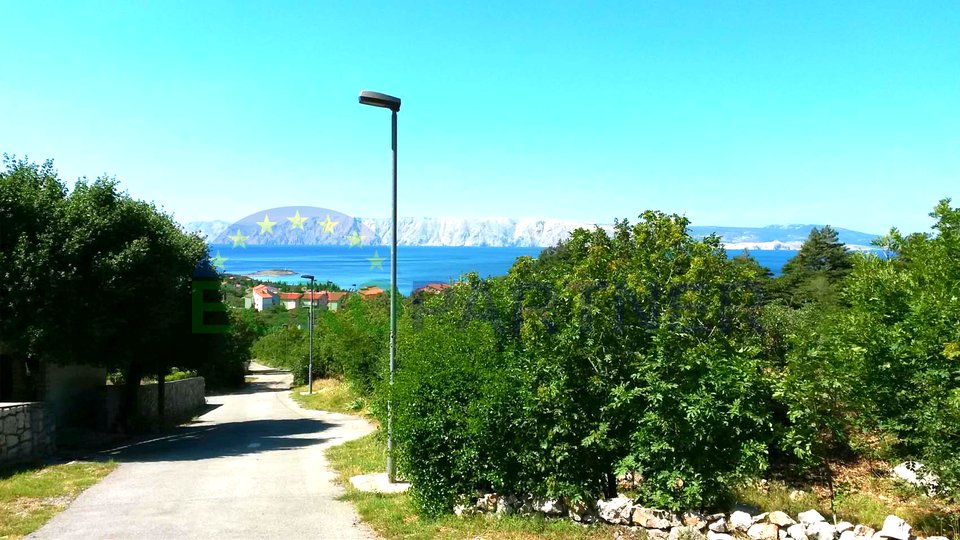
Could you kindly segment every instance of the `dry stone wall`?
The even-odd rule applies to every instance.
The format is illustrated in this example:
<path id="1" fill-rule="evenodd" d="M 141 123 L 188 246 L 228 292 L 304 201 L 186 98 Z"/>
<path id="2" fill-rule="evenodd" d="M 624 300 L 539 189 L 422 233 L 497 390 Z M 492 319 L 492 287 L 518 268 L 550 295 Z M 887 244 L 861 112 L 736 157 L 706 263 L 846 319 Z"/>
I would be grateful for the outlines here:
<path id="1" fill-rule="evenodd" d="M 20 403 L 0 403 L 0 452 L 0 466 L 42 457 L 53 452 L 55 448 L 55 424 L 49 410 L 45 404 L 40 402 L 24 402 Z"/>

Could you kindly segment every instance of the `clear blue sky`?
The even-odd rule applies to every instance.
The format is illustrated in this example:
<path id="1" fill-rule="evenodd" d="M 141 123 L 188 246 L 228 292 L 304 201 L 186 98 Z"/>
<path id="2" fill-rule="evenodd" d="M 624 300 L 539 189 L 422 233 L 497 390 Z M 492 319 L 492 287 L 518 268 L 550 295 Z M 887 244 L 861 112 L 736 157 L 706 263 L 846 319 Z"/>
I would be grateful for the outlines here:
<path id="1" fill-rule="evenodd" d="M 878 233 L 895 224 L 906 231 L 927 230 L 935 201 L 948 195 L 960 204 L 960 2 L 721 2 L 331 2 L 48 2 L 0 1 L 0 151 L 40 160 L 53 157 L 64 180 L 115 174 L 132 196 L 154 201 L 183 221 L 214 219 L 235 220 L 264 208 L 308 203 L 360 216 L 389 215 L 389 112 L 357 105 L 358 90 L 370 89 L 400 95 L 400 214 L 407 216 L 532 216 L 606 222 L 651 208 L 686 214 L 695 224 L 756 226 L 777 223 L 825 223 Z"/>

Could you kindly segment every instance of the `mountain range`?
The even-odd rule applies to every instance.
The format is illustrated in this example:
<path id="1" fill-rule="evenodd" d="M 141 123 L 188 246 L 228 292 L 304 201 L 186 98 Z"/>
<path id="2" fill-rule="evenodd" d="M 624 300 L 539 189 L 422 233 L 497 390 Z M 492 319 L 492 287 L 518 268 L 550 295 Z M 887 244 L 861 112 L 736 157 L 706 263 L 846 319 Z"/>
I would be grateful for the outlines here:
<path id="1" fill-rule="evenodd" d="M 407 218 L 398 219 L 398 244 L 404 246 L 476 246 L 499 247 L 543 247 L 555 245 L 577 228 L 591 229 L 597 226 L 609 231 L 613 225 L 551 219 L 525 218 L 493 218 L 475 219 L 453 218 Z M 390 243 L 390 220 L 385 218 L 347 218 L 343 215 L 332 234 L 318 217 L 305 220 L 302 229 L 295 229 L 287 223 L 275 225 L 272 234 L 258 234 L 258 225 L 246 222 L 202 221 L 187 223 L 185 227 L 189 232 L 199 232 L 212 244 L 232 243 L 230 236 L 236 230 L 243 232 L 246 244 L 261 245 L 350 245 L 349 235 L 356 231 L 367 245 L 386 245 Z M 759 227 L 705 226 L 690 226 L 690 233 L 697 238 L 716 233 L 729 250 L 798 250 L 815 224 L 796 224 Z M 870 243 L 877 235 L 836 227 L 841 241 L 851 249 L 870 249 Z"/>

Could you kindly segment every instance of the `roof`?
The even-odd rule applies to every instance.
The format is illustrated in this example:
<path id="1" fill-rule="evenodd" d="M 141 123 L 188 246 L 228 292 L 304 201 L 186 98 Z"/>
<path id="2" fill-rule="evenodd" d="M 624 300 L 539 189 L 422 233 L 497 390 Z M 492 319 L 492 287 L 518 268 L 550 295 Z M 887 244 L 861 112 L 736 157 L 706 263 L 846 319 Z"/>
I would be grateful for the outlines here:
<path id="1" fill-rule="evenodd" d="M 443 283 L 431 283 L 418 288 L 413 292 L 427 292 L 438 293 L 442 291 L 451 287 L 449 284 Z"/>
<path id="2" fill-rule="evenodd" d="M 294 293 L 296 292 L 292 293 L 280 293 L 280 298 L 283 300 L 295 300 L 299 299 L 301 295 L 300 293 Z"/>
<path id="3" fill-rule="evenodd" d="M 305 300 L 322 300 L 327 292 L 323 291 L 306 291 L 303 295 Z"/>
<path id="4" fill-rule="evenodd" d="M 327 296 L 329 301 L 333 302 L 337 302 L 344 298 L 348 293 L 343 291 L 324 291 Z"/>
<path id="5" fill-rule="evenodd" d="M 266 285 L 260 284 L 261 285 L 254 286 L 252 290 L 254 295 L 259 296 L 263 298 L 269 298 L 273 296 Z"/>
<path id="6" fill-rule="evenodd" d="M 386 292 L 380 288 L 375 286 L 371 286 L 364 289 L 359 290 L 358 293 L 365 297 L 369 297 L 383 294 Z"/>

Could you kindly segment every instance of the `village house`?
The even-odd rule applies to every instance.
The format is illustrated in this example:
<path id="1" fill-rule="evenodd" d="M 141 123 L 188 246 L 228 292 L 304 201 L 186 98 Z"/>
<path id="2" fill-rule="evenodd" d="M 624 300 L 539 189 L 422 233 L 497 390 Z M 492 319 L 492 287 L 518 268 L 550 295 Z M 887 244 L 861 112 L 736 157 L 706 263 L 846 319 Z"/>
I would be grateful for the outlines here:
<path id="1" fill-rule="evenodd" d="M 378 287 L 374 286 L 370 286 L 359 290 L 357 294 L 360 294 L 363 299 L 367 299 L 375 297 L 379 295 L 385 294 L 384 290 Z"/>
<path id="2" fill-rule="evenodd" d="M 300 293 L 292 292 L 285 292 L 280 294 L 280 299 L 282 304 L 289 310 L 296 309 L 299 300 L 302 295 Z"/>
<path id="3" fill-rule="evenodd" d="M 327 309 L 331 311 L 336 311 L 342 303 L 348 293 L 343 291 L 338 292 L 332 291 L 321 291 L 326 294 L 327 302 Z"/>
<path id="4" fill-rule="evenodd" d="M 327 300 L 326 291 L 311 291 L 307 290 L 302 296 L 302 307 L 309 307 L 312 298 L 314 308 L 327 308 Z"/>
<path id="5" fill-rule="evenodd" d="M 277 304 L 279 300 L 277 289 L 263 284 L 254 286 L 252 290 L 253 300 L 253 307 L 258 311 L 262 311 L 267 308 Z"/>

